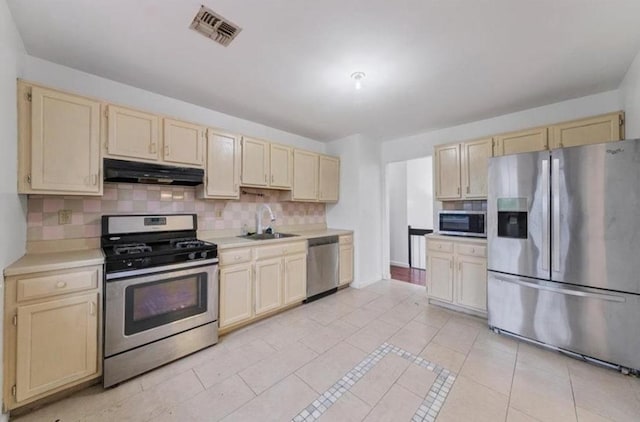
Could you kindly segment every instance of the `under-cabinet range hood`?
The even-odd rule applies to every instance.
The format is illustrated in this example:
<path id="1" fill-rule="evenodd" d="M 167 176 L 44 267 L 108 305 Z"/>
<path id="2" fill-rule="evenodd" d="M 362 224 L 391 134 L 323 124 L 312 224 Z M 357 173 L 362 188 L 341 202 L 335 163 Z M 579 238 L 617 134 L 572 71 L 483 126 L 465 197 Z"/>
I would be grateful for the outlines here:
<path id="1" fill-rule="evenodd" d="M 135 183 L 152 184 L 195 186 L 203 183 L 204 170 L 200 169 L 185 167 L 179 167 L 157 164 L 110 159 L 104 158 L 104 182 L 111 182 Z"/>

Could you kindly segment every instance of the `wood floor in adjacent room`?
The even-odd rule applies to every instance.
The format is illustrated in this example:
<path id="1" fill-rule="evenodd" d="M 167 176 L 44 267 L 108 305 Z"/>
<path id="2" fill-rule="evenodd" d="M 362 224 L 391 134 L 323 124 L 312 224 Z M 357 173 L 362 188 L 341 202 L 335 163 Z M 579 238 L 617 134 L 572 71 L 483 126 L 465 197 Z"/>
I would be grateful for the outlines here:
<path id="1" fill-rule="evenodd" d="M 421 269 L 413 268 L 408 268 L 396 266 L 391 266 L 390 268 L 391 278 L 395 280 L 402 281 L 418 285 L 425 286 L 426 284 L 426 271 Z"/>

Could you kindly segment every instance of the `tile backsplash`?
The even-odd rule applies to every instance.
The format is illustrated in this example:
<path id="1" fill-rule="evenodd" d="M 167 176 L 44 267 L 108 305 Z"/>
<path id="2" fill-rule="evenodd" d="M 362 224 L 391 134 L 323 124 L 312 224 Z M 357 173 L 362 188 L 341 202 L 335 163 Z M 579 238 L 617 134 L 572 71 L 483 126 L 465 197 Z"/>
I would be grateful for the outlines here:
<path id="1" fill-rule="evenodd" d="M 487 211 L 487 201 L 481 200 L 475 200 L 473 201 L 446 201 L 442 202 L 442 209 L 452 211 L 456 210 L 475 211 Z"/>
<path id="2" fill-rule="evenodd" d="M 321 224 L 325 223 L 325 204 L 280 202 L 279 198 L 280 192 L 267 190 L 249 190 L 263 196 L 254 195 L 250 193 L 242 193 L 239 200 L 200 200 L 195 197 L 195 188 L 121 183 L 119 184 L 105 184 L 103 197 L 54 196 L 30 195 L 28 199 L 27 234 L 27 241 L 87 238 L 95 238 L 101 236 L 101 215 L 106 214 L 142 214 L 197 213 L 199 230 L 240 230 L 245 223 L 250 230 L 255 229 L 255 212 L 258 204 L 265 203 L 270 205 L 276 217 L 275 227 L 284 226 Z M 72 214 L 70 224 L 59 224 L 59 210 L 71 210 Z"/>

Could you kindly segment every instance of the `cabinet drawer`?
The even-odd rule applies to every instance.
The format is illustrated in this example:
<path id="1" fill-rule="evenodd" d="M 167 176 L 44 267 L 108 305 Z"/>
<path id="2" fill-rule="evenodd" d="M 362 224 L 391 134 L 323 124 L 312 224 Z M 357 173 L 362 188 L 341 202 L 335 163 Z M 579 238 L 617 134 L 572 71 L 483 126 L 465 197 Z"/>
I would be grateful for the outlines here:
<path id="1" fill-rule="evenodd" d="M 81 270 L 43 275 L 39 277 L 19 278 L 17 281 L 17 302 L 22 301 L 86 290 L 94 289 L 98 287 L 98 280 L 100 276 L 100 269 L 96 267 Z"/>
<path id="2" fill-rule="evenodd" d="M 225 251 L 221 251 L 219 255 L 219 259 L 220 265 L 230 265 L 248 262 L 251 260 L 251 249 L 233 249 Z"/>
<path id="3" fill-rule="evenodd" d="M 345 245 L 352 244 L 353 242 L 353 235 L 349 234 L 350 235 L 343 235 L 339 236 L 339 244 L 341 245 Z"/>
<path id="4" fill-rule="evenodd" d="M 428 240 L 427 242 L 428 248 L 429 250 L 443 252 L 447 252 L 452 253 L 453 251 L 453 243 L 451 242 L 446 241 Z"/>
<path id="5" fill-rule="evenodd" d="M 482 257 L 486 257 L 486 246 L 482 245 L 458 244 L 456 247 L 456 251 L 458 254 L 471 256 Z"/>
<path id="6" fill-rule="evenodd" d="M 307 249 L 307 242 L 297 242 L 295 243 L 287 243 L 270 246 L 259 247 L 255 249 L 255 255 L 256 259 L 264 259 L 268 258 L 294 254 L 299 253 L 306 253 Z"/>

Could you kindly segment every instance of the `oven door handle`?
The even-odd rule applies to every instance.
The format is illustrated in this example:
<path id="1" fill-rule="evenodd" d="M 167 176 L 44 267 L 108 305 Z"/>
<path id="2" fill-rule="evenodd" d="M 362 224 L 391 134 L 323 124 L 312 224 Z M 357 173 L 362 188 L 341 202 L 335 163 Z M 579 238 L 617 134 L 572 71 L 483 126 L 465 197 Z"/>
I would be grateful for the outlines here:
<path id="1" fill-rule="evenodd" d="M 134 270 L 111 273 L 106 274 L 106 280 L 115 280 L 144 275 L 188 269 L 212 265 L 218 264 L 218 258 L 214 258 L 212 259 L 208 259 L 168 265 Z"/>

